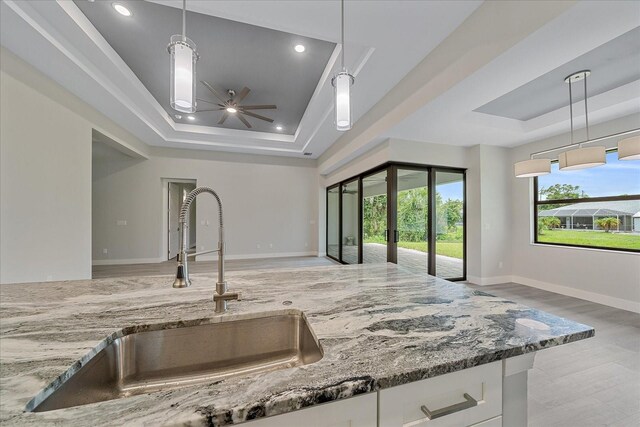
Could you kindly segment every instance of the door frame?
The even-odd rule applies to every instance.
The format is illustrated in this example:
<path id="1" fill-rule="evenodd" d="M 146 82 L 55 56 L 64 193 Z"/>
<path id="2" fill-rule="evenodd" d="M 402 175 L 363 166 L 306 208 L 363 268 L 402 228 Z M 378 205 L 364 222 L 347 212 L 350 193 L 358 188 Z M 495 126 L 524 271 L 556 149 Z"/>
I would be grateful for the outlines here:
<path id="1" fill-rule="evenodd" d="M 162 201 L 160 211 L 162 227 L 160 231 L 162 238 L 161 255 L 161 259 L 168 262 L 169 250 L 169 182 L 185 184 L 184 183 L 197 185 L 197 179 L 183 178 L 161 178 L 160 190 L 162 195 Z M 198 234 L 197 229 L 197 220 L 196 223 L 196 243 Z"/>

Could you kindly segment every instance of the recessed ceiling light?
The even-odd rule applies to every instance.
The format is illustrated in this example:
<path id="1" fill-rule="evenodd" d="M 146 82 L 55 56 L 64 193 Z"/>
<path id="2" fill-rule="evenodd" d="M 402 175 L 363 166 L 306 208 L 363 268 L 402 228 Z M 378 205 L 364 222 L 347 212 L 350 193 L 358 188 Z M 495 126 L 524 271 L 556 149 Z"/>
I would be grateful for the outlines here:
<path id="1" fill-rule="evenodd" d="M 237 111 L 237 109 L 233 107 L 227 107 L 226 110 L 227 112 L 232 113 L 236 113 Z"/>
<path id="2" fill-rule="evenodd" d="M 187 116 L 188 119 L 192 121 L 196 120 L 195 119 L 195 117 L 191 115 Z"/>
<path id="3" fill-rule="evenodd" d="M 294 48 L 296 52 L 301 53 L 305 51 L 306 49 L 304 45 L 299 44 L 294 47 Z"/>
<path id="4" fill-rule="evenodd" d="M 122 15 L 128 17 L 132 16 L 132 15 L 131 11 L 128 8 L 123 5 L 119 3 L 113 3 L 112 5 L 115 10 Z"/>
<path id="5" fill-rule="evenodd" d="M 176 114 L 173 116 L 177 119 L 182 119 L 182 115 L 178 114 Z"/>
<path id="6" fill-rule="evenodd" d="M 283 127 L 279 125 L 277 127 L 276 125 L 276 130 L 280 131 L 283 130 Z"/>

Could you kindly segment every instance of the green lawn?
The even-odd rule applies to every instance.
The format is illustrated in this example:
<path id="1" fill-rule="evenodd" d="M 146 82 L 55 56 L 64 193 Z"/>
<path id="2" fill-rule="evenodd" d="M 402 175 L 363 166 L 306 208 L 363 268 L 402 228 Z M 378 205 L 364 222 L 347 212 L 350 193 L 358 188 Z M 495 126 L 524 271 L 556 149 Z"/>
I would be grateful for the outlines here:
<path id="1" fill-rule="evenodd" d="M 463 242 L 436 241 L 436 254 L 461 259 L 463 258 Z M 399 241 L 398 246 L 403 248 L 416 250 L 427 253 L 427 242 L 415 242 Z M 378 243 L 385 244 L 384 240 L 380 239 L 367 239 L 364 243 Z"/>
<path id="2" fill-rule="evenodd" d="M 543 233 L 538 235 L 538 242 L 543 243 L 554 243 L 578 245 L 589 246 L 595 246 L 611 248 L 631 249 L 640 250 L 640 234 L 612 233 L 607 233 L 600 231 L 553 230 L 545 230 Z"/>

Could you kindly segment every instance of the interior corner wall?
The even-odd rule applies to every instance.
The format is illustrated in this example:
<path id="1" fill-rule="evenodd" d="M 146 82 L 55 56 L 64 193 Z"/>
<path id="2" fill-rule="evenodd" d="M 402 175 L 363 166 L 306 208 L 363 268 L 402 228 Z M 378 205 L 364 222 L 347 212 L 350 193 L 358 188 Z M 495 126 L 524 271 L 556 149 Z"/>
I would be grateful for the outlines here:
<path id="1" fill-rule="evenodd" d="M 640 312 L 640 254 L 602 250 L 533 244 L 532 218 L 533 214 L 532 201 L 533 191 L 531 179 L 518 179 L 511 175 L 512 189 L 511 216 L 513 220 L 511 242 L 513 265 L 512 269 L 513 281 L 527 285 L 632 311 Z M 511 150 L 511 163 L 529 158 L 531 153 L 564 145 L 570 140 L 568 134 L 565 134 L 516 147 Z M 636 114 L 589 127 L 593 138 L 640 127 L 640 115 Z M 612 148 L 618 141 L 612 140 L 601 144 Z"/>
<path id="2" fill-rule="evenodd" d="M 1 100 L 0 115 L 0 284 L 91 278 L 91 149 L 92 127 L 90 122 L 34 89 L 22 80 L 23 76 L 10 75 L 5 69 L 5 56 L 3 55 L 0 83 Z"/>

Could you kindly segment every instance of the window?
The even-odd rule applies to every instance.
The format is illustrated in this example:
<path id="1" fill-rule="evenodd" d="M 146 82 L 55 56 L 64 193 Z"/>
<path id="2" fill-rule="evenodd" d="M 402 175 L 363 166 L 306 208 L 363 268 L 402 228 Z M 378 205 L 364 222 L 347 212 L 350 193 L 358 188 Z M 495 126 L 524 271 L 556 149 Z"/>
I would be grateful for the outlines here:
<path id="1" fill-rule="evenodd" d="M 640 252 L 640 161 L 619 161 L 615 150 L 607 152 L 607 162 L 604 166 L 580 170 L 563 172 L 559 171 L 557 162 L 552 163 L 552 173 L 534 179 L 534 210 L 535 242 L 538 243 Z"/>

